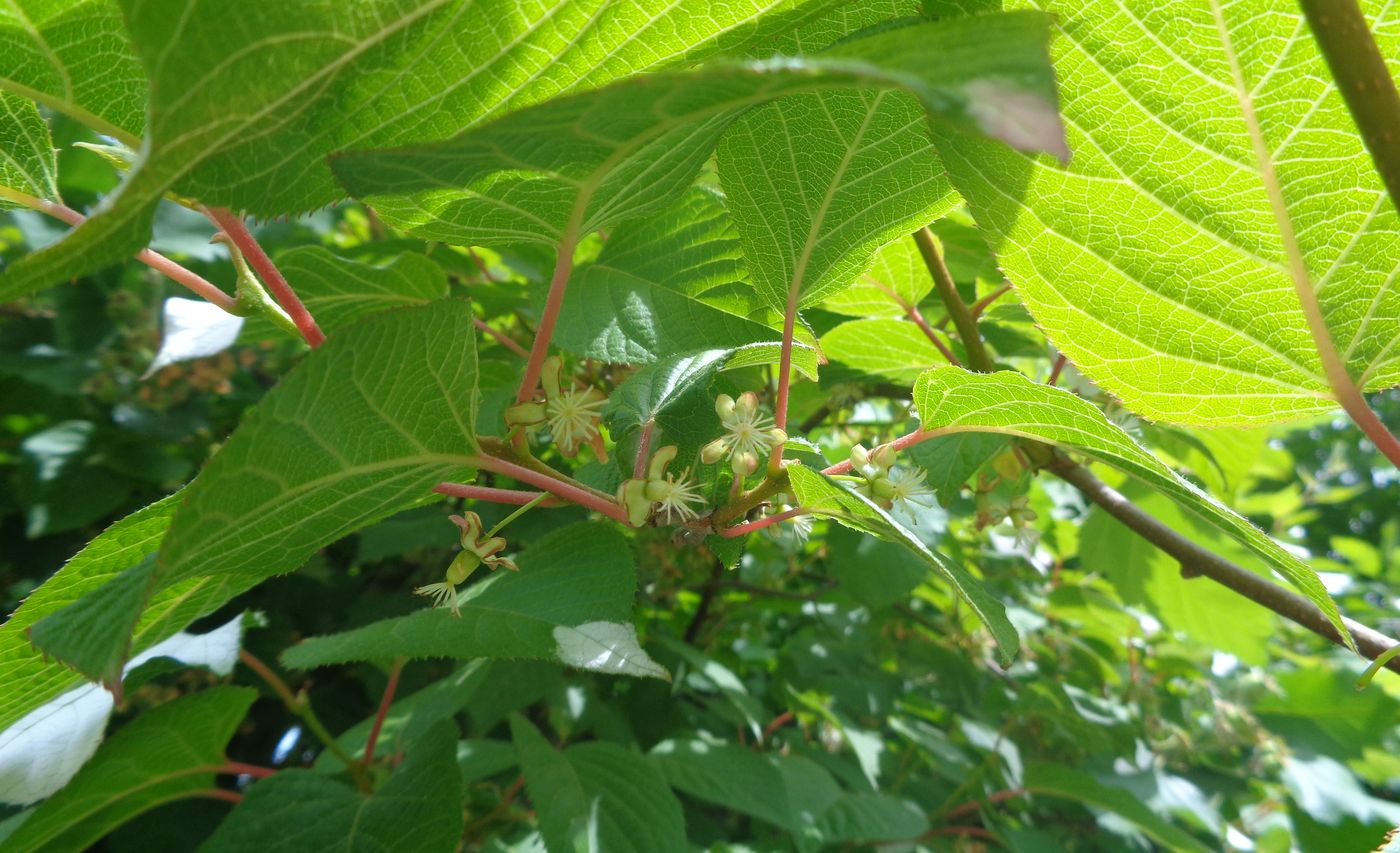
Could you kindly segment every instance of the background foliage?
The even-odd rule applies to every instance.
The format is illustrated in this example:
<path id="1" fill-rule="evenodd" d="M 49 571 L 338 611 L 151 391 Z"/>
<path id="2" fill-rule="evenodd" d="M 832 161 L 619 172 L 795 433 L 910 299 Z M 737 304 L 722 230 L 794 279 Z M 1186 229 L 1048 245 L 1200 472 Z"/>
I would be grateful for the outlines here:
<path id="1" fill-rule="evenodd" d="M 685 2 L 671 18 L 643 2 L 558 2 L 559 20 L 521 21 L 513 3 L 372 3 L 323 34 L 316 3 L 259 15 L 237 3 L 189 3 L 190 29 L 156 3 L 20 2 L 71 76 L 66 91 L 14 72 L 0 90 L 38 92 L 58 160 L 49 196 L 98 215 L 74 232 L 31 209 L 0 214 L 0 305 L 0 608 L 47 607 L 40 585 L 95 539 L 45 590 L 137 588 L 159 571 L 159 592 L 128 619 L 104 597 L 79 621 L 137 646 L 232 625 L 247 653 L 240 664 L 180 644 L 152 662 L 97 655 L 68 622 L 49 623 L 50 651 L 126 690 L 105 742 L 72 783 L 40 804 L 4 807 L 0 844 L 26 850 L 349 849 L 484 849 L 1363 850 L 1400 822 L 1400 681 L 1388 672 L 1358 693 L 1362 660 L 1181 567 L 1057 480 L 1038 475 L 1005 434 L 961 431 L 911 447 L 938 500 L 894 519 L 804 469 L 790 488 L 804 506 L 838 494 L 830 515 L 706 545 L 667 525 L 625 529 L 578 506 L 536 508 L 505 528 L 521 572 L 473 578 L 457 619 L 410 593 L 440 576 L 459 549 L 450 510 L 427 490 L 477 467 L 457 425 L 493 441 L 525 362 L 495 337 L 460 334 L 474 318 L 528 348 L 561 254 L 577 253 L 555 340 L 578 379 L 608 388 L 609 463 L 585 453 L 576 478 L 609 494 L 628 473 L 647 419 L 690 461 L 719 431 L 714 395 L 772 387 L 786 299 L 801 305 L 792 393 L 789 458 L 830 461 L 928 424 L 977 427 L 1009 392 L 1035 434 L 1154 476 L 1191 509 L 1197 486 L 1228 507 L 1211 522 L 1107 467 L 1095 469 L 1160 521 L 1257 572 L 1312 566 L 1344 614 L 1392 635 L 1400 557 L 1400 476 L 1333 406 L 1280 271 L 1268 204 L 1249 181 L 1250 140 L 1230 124 L 1240 109 L 1211 85 L 1230 74 L 1167 8 L 1061 3 L 1053 53 L 1072 160 L 1019 153 L 945 97 L 987 67 L 1045 90 L 1021 23 L 944 31 L 949 49 L 929 67 L 903 17 L 953 17 L 959 3 Z M 1258 78 L 1263 131 L 1277 162 L 1334 329 L 1349 329 L 1349 366 L 1369 389 L 1395 384 L 1391 292 L 1378 290 L 1370 322 L 1350 309 L 1366 280 L 1394 265 L 1397 222 L 1291 5 L 1227 3 L 1240 39 L 1243 74 Z M 128 256 L 148 244 L 233 293 L 236 270 L 210 224 L 171 192 L 269 217 L 255 232 L 330 338 L 316 354 L 262 316 L 248 319 L 231 348 L 153 371 L 166 299 L 189 294 Z M 1018 396 L 1008 375 L 941 392 L 943 356 L 970 357 L 909 233 L 928 222 L 996 364 L 1078 395 Z M 81 680 L 29 648 L 24 610 L 0 634 L 3 728 Z M 330 515 L 317 530 L 258 513 L 263 481 L 286 476 L 331 483 L 286 511 Z M 90 147 L 145 139 L 151 147 L 129 176 Z M 1130 360 L 1153 357 L 1159 379 L 1193 394 L 1138 393 Z M 352 55 L 341 44 L 398 15 L 399 36 Z M 0 10 L 0 58 L 23 55 L 16 14 Z M 695 465 L 709 504 L 724 504 L 728 470 Z M 1143 68 L 1166 67 L 1174 99 L 1147 99 Z M 1231 539 L 1231 509 L 1283 544 Z M 506 95 L 467 84 L 414 88 L 426 78 L 467 79 L 497 74 Z M 1400 427 L 1400 393 L 1370 396 L 1382 422 Z M 400 369 L 403 351 L 432 353 L 452 370 Z M 355 771 L 387 692 L 375 764 Z M 432 39 L 485 15 L 470 46 Z M 808 57 L 763 75 L 738 58 Z M 186 521 L 150 560 L 178 503 Z M 631 87 L 597 88 L 639 70 L 660 72 Z M 489 527 L 511 508 L 472 502 Z M 1398 40 L 1393 16 L 1376 20 L 1384 45 Z M 1182 306 L 1181 280 L 1212 296 Z M 1017 498 L 1035 515 L 1002 520 Z M 589 20 L 594 42 L 567 42 Z"/>

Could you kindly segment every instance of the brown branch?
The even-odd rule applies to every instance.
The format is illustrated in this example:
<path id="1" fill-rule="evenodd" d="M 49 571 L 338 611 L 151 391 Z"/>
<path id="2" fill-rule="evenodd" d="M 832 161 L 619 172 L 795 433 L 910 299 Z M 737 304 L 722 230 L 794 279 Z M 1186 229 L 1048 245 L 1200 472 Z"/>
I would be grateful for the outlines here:
<path id="1" fill-rule="evenodd" d="M 957 331 L 967 353 L 970 368 L 979 372 L 993 372 L 994 365 L 977 328 L 977 321 L 957 292 L 955 284 L 940 254 L 936 239 L 930 230 L 926 227 L 914 233 L 914 238 L 939 295 Z"/>
<path id="2" fill-rule="evenodd" d="M 1142 510 L 1126 497 L 1096 477 L 1085 467 L 1058 456 L 1046 469 L 1077 488 L 1090 502 L 1099 506 L 1138 535 L 1178 561 L 1185 577 L 1205 576 L 1336 644 L 1346 646 L 1347 642 L 1323 611 L 1306 598 L 1198 545 Z M 1344 619 L 1360 653 L 1372 660 L 1400 642 L 1351 619 Z M 1400 657 L 1387 662 L 1387 668 L 1400 674 Z"/>

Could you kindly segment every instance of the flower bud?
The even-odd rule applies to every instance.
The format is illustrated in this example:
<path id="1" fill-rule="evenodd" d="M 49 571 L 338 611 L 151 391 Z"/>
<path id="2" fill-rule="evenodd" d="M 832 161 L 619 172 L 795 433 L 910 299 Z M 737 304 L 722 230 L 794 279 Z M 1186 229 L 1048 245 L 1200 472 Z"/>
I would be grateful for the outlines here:
<path id="1" fill-rule="evenodd" d="M 734 455 L 731 461 L 731 470 L 738 477 L 744 477 L 752 474 L 757 471 L 759 464 L 758 458 L 752 452 L 742 452 Z"/>
<path id="2" fill-rule="evenodd" d="M 736 402 L 733 398 L 726 394 L 719 394 L 716 399 L 715 407 L 717 415 L 724 421 L 728 421 L 732 418 L 736 406 Z"/>
<path id="3" fill-rule="evenodd" d="M 505 410 L 504 417 L 506 425 L 513 428 L 519 426 L 531 426 L 544 422 L 547 416 L 545 404 L 536 402 L 525 402 L 510 407 Z"/>
<path id="4" fill-rule="evenodd" d="M 771 446 L 776 447 L 783 445 L 788 441 L 788 435 L 785 430 L 776 427 L 766 431 L 771 441 Z"/>
<path id="5" fill-rule="evenodd" d="M 883 445 L 875 450 L 871 455 L 872 462 L 883 472 L 888 472 L 896 461 L 896 452 L 892 446 L 888 445 Z"/>
<path id="6" fill-rule="evenodd" d="M 701 459 L 704 464 L 714 464 L 725 456 L 727 448 L 723 438 L 712 441 L 701 450 Z"/>
<path id="7" fill-rule="evenodd" d="M 867 468 L 870 464 L 870 456 L 869 452 L 863 445 L 857 444 L 851 448 L 850 457 L 853 467 L 859 470 Z"/>

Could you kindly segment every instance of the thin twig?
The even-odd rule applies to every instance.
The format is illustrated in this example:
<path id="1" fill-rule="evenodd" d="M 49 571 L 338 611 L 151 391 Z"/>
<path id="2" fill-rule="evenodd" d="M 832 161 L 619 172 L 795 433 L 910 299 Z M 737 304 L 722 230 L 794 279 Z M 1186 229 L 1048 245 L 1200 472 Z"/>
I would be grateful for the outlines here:
<path id="1" fill-rule="evenodd" d="M 1021 796 L 1026 796 L 1030 794 L 1028 790 L 1021 788 L 997 791 L 982 800 L 975 800 L 964 803 L 948 811 L 943 817 L 950 820 L 965 814 L 976 811 L 983 807 Z"/>
<path id="2" fill-rule="evenodd" d="M 451 483 L 440 483 L 432 489 L 435 493 L 472 500 L 481 500 L 495 503 L 522 506 L 527 505 L 545 495 L 544 493 Z M 560 506 L 560 502 L 550 499 L 539 504 L 547 507 Z"/>
<path id="3" fill-rule="evenodd" d="M 223 208 L 213 208 L 204 210 L 209 219 L 223 231 L 242 254 L 266 287 L 293 322 L 309 346 L 315 348 L 324 343 L 325 336 L 303 303 L 278 269 L 247 228 L 242 218 Z"/>
<path id="4" fill-rule="evenodd" d="M 151 249 L 144 249 L 136 254 L 136 259 L 152 268 L 228 313 L 235 314 L 237 307 L 235 298 L 199 275 Z M 87 220 L 84 215 L 62 204 L 21 193 L 5 188 L 0 188 L 0 196 L 63 221 L 75 227 Z"/>
<path id="5" fill-rule="evenodd" d="M 236 804 L 243 800 L 243 796 L 236 792 L 223 789 L 213 788 L 191 791 L 187 796 L 194 796 L 222 800 Z"/>
<path id="6" fill-rule="evenodd" d="M 800 507 L 780 513 L 737 525 L 717 531 L 718 535 L 727 538 L 736 538 L 781 522 L 809 514 L 809 510 Z"/>
<path id="7" fill-rule="evenodd" d="M 518 343 L 479 318 L 473 316 L 472 320 L 475 327 L 491 337 L 503 346 L 522 358 L 529 358 L 529 353 Z"/>
<path id="8" fill-rule="evenodd" d="M 961 362 L 946 344 L 944 344 L 939 335 L 923 316 L 916 305 L 907 305 L 907 314 L 909 319 L 916 324 L 949 363 L 955 366 L 961 366 Z"/>
<path id="9" fill-rule="evenodd" d="M 1056 386 L 1062 372 L 1067 362 L 1067 357 L 1063 354 L 1059 354 L 1056 359 L 1050 375 L 1046 380 L 1046 384 L 1050 386 Z"/>
<path id="10" fill-rule="evenodd" d="M 401 656 L 394 659 L 390 669 L 386 685 L 366 742 L 363 759 L 363 766 L 368 769 L 372 764 L 375 750 L 380 732 L 395 694 L 401 672 L 405 663 L 405 658 Z"/>
<path id="11" fill-rule="evenodd" d="M 914 232 L 914 238 L 939 295 L 959 335 L 968 356 L 969 368 L 979 372 L 992 372 L 994 366 L 978 331 L 976 319 L 971 313 L 957 292 L 955 284 L 941 256 L 936 239 L 930 230 L 926 227 Z"/>
<path id="12" fill-rule="evenodd" d="M 477 467 L 510 477 L 545 490 L 561 498 L 597 511 L 625 524 L 630 523 L 627 514 L 614 500 L 596 495 L 583 488 L 520 465 L 490 456 L 473 457 L 472 463 Z"/>
<path id="13" fill-rule="evenodd" d="M 231 775 L 245 775 L 255 778 L 265 778 L 275 775 L 279 772 L 277 769 L 233 761 L 228 761 L 214 771 L 217 773 Z"/>

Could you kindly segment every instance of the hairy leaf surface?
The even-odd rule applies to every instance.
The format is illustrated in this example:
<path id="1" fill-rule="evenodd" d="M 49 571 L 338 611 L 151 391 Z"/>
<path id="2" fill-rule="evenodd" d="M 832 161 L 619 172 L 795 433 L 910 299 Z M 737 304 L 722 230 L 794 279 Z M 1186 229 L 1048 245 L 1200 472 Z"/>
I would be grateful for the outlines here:
<path id="1" fill-rule="evenodd" d="M 1060 26 L 1054 49 L 1073 160 L 1065 166 L 970 139 L 939 134 L 943 159 L 1037 322 L 1076 366 L 1135 411 L 1154 419 L 1198 425 L 1253 424 L 1279 421 L 1336 408 L 1286 266 L 1283 243 L 1261 174 L 1256 142 L 1268 152 L 1329 331 L 1353 378 L 1370 390 L 1400 383 L 1400 223 L 1297 8 L 1270 0 L 1197 0 L 1175 3 L 1054 2 Z M 1368 1 L 1383 56 L 1400 58 L 1400 30 L 1394 5 Z"/>

